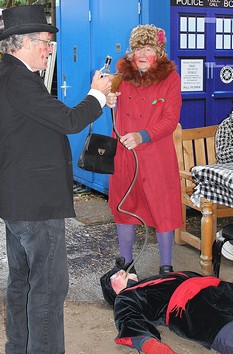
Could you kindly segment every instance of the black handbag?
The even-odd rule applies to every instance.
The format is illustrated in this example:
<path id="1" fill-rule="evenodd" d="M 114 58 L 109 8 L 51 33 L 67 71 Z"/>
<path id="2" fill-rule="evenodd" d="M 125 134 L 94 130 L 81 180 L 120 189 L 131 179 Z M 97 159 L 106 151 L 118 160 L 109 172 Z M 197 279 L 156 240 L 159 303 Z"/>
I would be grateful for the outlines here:
<path id="1" fill-rule="evenodd" d="M 117 139 L 109 136 L 93 133 L 92 134 L 92 130 L 93 122 L 90 126 L 90 129 L 82 150 L 80 157 L 78 161 L 78 165 L 81 169 L 94 172 L 105 174 L 114 174 L 114 157 L 116 153 L 117 145 Z"/>

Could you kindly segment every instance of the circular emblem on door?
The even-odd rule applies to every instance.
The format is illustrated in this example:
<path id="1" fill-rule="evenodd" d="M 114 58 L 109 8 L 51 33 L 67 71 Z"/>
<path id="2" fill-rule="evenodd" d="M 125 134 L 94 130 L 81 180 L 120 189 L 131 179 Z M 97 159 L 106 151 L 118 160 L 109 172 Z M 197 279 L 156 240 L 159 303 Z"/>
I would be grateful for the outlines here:
<path id="1" fill-rule="evenodd" d="M 223 82 L 227 84 L 232 82 L 233 80 L 233 68 L 230 66 L 225 66 L 221 69 L 220 73 L 220 77 L 222 81 Z"/>

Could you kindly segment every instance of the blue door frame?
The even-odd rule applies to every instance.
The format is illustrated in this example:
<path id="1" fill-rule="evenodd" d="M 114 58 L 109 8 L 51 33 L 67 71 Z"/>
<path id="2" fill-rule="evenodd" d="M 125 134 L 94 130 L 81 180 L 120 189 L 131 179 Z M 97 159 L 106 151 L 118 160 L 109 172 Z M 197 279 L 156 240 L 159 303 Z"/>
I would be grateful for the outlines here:
<path id="1" fill-rule="evenodd" d="M 181 112 L 181 123 L 184 128 L 193 127 L 198 127 L 217 124 L 222 120 L 229 115 L 233 107 L 233 70 L 232 66 L 233 60 L 233 14 L 231 9 L 211 7 L 171 6 L 171 41 L 171 58 L 175 60 L 180 74 L 183 81 L 182 90 L 182 94 L 183 104 Z"/>

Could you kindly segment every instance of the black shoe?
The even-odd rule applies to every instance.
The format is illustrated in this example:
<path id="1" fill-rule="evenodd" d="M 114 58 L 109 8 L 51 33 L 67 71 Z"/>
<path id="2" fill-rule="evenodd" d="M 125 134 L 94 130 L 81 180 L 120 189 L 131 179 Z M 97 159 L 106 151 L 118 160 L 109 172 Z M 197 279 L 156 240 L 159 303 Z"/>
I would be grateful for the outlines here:
<path id="1" fill-rule="evenodd" d="M 115 262 L 115 266 L 120 269 L 124 269 L 123 268 L 125 265 L 125 258 L 120 256 L 121 257 L 117 257 Z"/>
<path id="2" fill-rule="evenodd" d="M 173 267 L 169 265 L 162 265 L 164 266 L 160 266 L 159 272 L 160 276 L 162 274 L 166 274 L 172 272 L 174 272 Z"/>

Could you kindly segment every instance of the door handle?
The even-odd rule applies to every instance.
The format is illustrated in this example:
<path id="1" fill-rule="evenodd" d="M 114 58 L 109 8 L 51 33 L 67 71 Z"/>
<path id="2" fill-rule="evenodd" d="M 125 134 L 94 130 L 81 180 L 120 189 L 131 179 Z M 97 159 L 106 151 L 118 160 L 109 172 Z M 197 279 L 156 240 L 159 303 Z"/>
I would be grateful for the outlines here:
<path id="1" fill-rule="evenodd" d="M 207 79 L 211 79 L 211 81 L 214 77 L 214 72 L 215 62 L 207 62 L 205 63 L 207 70 Z"/>
<path id="2" fill-rule="evenodd" d="M 66 80 L 66 76 L 64 73 L 63 78 L 63 85 L 61 86 L 63 98 L 65 98 L 67 93 L 66 88 L 67 90 Z"/>
<path id="3" fill-rule="evenodd" d="M 63 85 L 61 86 L 63 98 L 65 98 L 67 94 L 66 88 L 67 89 L 66 81 L 63 81 Z"/>
<path id="4" fill-rule="evenodd" d="M 67 88 L 71 86 L 69 86 L 67 85 L 66 76 L 64 73 L 63 78 L 63 84 L 61 86 L 63 98 L 65 98 L 67 95 Z"/>
<path id="5" fill-rule="evenodd" d="M 211 78 L 210 77 L 209 73 L 210 65 L 209 64 L 211 63 L 207 62 L 205 63 L 207 70 L 207 79 Z"/>
<path id="6" fill-rule="evenodd" d="M 214 69 L 215 63 L 213 62 L 209 63 L 211 64 L 210 71 L 210 75 L 211 73 L 210 78 L 211 79 L 215 78 L 214 77 Z"/>

